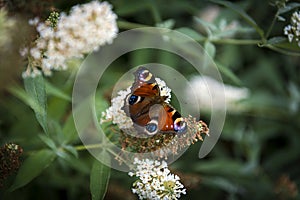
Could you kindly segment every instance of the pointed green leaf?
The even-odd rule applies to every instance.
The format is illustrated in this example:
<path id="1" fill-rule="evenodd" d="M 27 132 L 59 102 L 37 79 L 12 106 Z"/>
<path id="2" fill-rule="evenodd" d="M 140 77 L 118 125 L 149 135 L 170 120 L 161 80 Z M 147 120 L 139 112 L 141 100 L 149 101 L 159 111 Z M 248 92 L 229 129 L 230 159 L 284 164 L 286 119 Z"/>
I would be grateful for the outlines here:
<path id="1" fill-rule="evenodd" d="M 219 63 L 215 62 L 217 67 L 223 75 L 227 76 L 228 78 L 236 84 L 240 86 L 241 84 L 242 86 L 242 82 L 231 70 Z"/>
<path id="2" fill-rule="evenodd" d="M 28 95 L 24 89 L 18 86 L 13 86 L 9 88 L 9 91 L 15 96 L 21 100 L 26 104 L 31 107 L 32 107 L 36 106 L 34 104 L 34 100 Z"/>
<path id="3" fill-rule="evenodd" d="M 56 147 L 55 143 L 52 139 L 47 136 L 43 135 L 39 135 L 39 138 L 50 148 L 54 150 L 56 149 Z"/>
<path id="4" fill-rule="evenodd" d="M 60 158 L 63 158 L 58 161 L 63 162 L 61 161 L 65 162 L 67 166 L 72 168 L 84 174 L 87 174 L 87 176 L 90 172 L 90 166 L 88 166 L 88 162 L 82 159 L 79 159 L 72 155 L 67 153 L 60 153 Z"/>
<path id="5" fill-rule="evenodd" d="M 182 28 L 175 29 L 175 30 L 188 36 L 197 41 L 200 41 L 204 39 L 204 37 L 199 33 L 192 29 L 185 27 L 180 27 Z"/>
<path id="6" fill-rule="evenodd" d="M 218 30 L 218 27 L 214 24 L 203 20 L 197 17 L 194 17 L 195 21 L 203 27 L 208 35 L 212 35 L 212 32 L 214 32 Z"/>
<path id="7" fill-rule="evenodd" d="M 173 29 L 173 28 L 175 24 L 175 20 L 173 19 L 169 19 L 167 20 L 156 24 L 156 27 L 164 28 Z"/>
<path id="8" fill-rule="evenodd" d="M 74 157 L 78 158 L 78 153 L 75 147 L 74 147 L 70 145 L 63 145 L 63 148 L 67 151 L 71 153 Z"/>
<path id="9" fill-rule="evenodd" d="M 97 160 L 95 160 L 93 164 L 90 176 L 90 189 L 92 197 L 92 200 L 98 200 L 103 199 L 106 193 L 107 188 L 110 176 L 110 168 Z M 107 160 L 109 159 L 109 155 L 105 152 L 103 152 L 101 156 L 102 157 Z"/>
<path id="10" fill-rule="evenodd" d="M 300 49 L 297 42 L 293 41 L 291 44 L 285 37 L 279 37 L 281 36 L 277 37 L 270 38 L 264 46 L 276 51 L 280 52 L 287 55 L 295 56 L 299 56 L 300 54 Z"/>
<path id="11" fill-rule="evenodd" d="M 207 41 L 207 42 L 204 43 L 204 48 L 208 54 L 212 59 L 215 57 L 216 49 L 214 45 L 215 44 L 211 44 L 213 43 Z"/>
<path id="12" fill-rule="evenodd" d="M 47 94 L 50 94 L 62 99 L 63 99 L 70 102 L 71 101 L 71 97 L 64 92 L 60 89 L 55 86 L 49 82 L 47 81 L 45 81 L 45 83 Z"/>
<path id="13" fill-rule="evenodd" d="M 19 188 L 24 186 L 27 184 L 36 177 L 46 168 L 52 163 L 55 158 L 55 153 L 52 151 L 45 149 L 43 149 L 29 156 L 24 162 L 21 166 L 14 182 L 10 189 L 10 191 L 12 191 Z"/>
<path id="14" fill-rule="evenodd" d="M 210 0 L 213 2 L 224 6 L 231 9 L 237 13 L 249 24 L 254 28 L 261 37 L 263 37 L 263 31 L 256 23 L 242 8 L 235 4 L 228 1 L 220 0 Z"/>
<path id="15" fill-rule="evenodd" d="M 44 131 L 44 132 L 48 134 L 47 121 L 47 97 L 45 87 L 44 79 L 42 75 L 38 75 L 35 77 L 30 77 L 24 78 L 24 81 L 25 89 L 28 94 L 34 101 L 34 102 L 31 106 L 35 113 L 38 121 L 42 127 Z"/>
<path id="16" fill-rule="evenodd" d="M 278 10 L 279 15 L 280 14 L 283 14 L 292 10 L 296 8 L 299 8 L 300 7 L 300 3 L 292 2 L 287 4 L 285 4 L 287 5 L 283 7 Z"/>
<path id="17" fill-rule="evenodd" d="M 221 177 L 209 176 L 211 177 L 203 177 L 203 184 L 205 185 L 209 185 L 211 187 L 221 188 L 222 189 L 229 192 L 237 192 L 239 190 L 239 186 L 238 185 L 231 182 L 230 179 L 226 179 Z"/>
<path id="18" fill-rule="evenodd" d="M 300 52 L 300 49 L 297 42 L 293 42 L 291 43 L 286 39 L 288 38 L 282 37 L 272 37 L 274 38 L 270 38 L 267 42 L 267 45 L 270 45 L 282 48 L 288 50 L 290 50 L 296 52 Z"/>
<path id="19" fill-rule="evenodd" d="M 287 38 L 286 37 L 278 36 L 280 37 L 276 37 L 270 38 L 267 42 L 267 44 L 275 45 L 280 43 L 287 42 Z"/>
<path id="20" fill-rule="evenodd" d="M 74 122 L 73 116 L 71 113 L 67 119 L 64 124 L 62 131 L 63 137 L 64 137 L 64 141 L 67 143 L 74 142 L 77 138 L 78 140 L 78 135 L 76 130 Z"/>
<path id="21" fill-rule="evenodd" d="M 245 176 L 251 176 L 251 173 L 245 171 L 245 169 L 244 164 L 238 161 L 235 161 L 227 159 L 228 160 L 222 159 L 218 159 L 220 160 L 216 160 L 203 163 L 199 163 L 199 164 L 194 166 L 194 170 L 196 170 L 196 171 L 208 174 L 217 174 L 223 176 L 229 176 L 233 177 L 240 176 L 240 177 Z"/>

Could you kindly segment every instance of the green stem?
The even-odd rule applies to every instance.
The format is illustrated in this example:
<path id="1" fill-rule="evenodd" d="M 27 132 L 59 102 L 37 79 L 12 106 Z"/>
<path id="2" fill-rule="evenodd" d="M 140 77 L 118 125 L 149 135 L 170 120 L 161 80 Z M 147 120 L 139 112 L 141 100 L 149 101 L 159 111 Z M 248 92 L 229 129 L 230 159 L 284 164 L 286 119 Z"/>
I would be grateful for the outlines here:
<path id="1" fill-rule="evenodd" d="M 150 3 L 149 6 L 153 16 L 154 20 L 156 24 L 161 22 L 162 20 L 159 12 L 157 7 L 157 3 L 156 2 L 154 3 Z"/>
<path id="2" fill-rule="evenodd" d="M 277 11 L 275 15 L 269 28 L 265 36 L 265 40 L 266 39 L 269 37 L 272 30 L 275 24 L 277 17 L 278 19 L 279 12 Z"/>
<path id="3" fill-rule="evenodd" d="M 119 159 L 125 164 L 129 167 L 130 167 L 129 164 L 128 166 L 126 160 L 121 157 L 115 153 L 115 152 L 110 149 L 107 149 L 107 151 L 111 153 L 113 156 L 118 157 L 118 159 Z"/>
<path id="4" fill-rule="evenodd" d="M 249 40 L 233 39 L 213 39 L 209 40 L 209 41 L 216 44 L 226 44 L 241 45 L 256 45 L 262 41 L 260 40 Z M 204 38 L 203 42 L 205 40 Z"/>
<path id="5" fill-rule="evenodd" d="M 106 145 L 100 144 L 91 144 L 89 145 L 83 145 L 77 146 L 74 148 L 78 151 L 89 149 L 100 148 Z"/>

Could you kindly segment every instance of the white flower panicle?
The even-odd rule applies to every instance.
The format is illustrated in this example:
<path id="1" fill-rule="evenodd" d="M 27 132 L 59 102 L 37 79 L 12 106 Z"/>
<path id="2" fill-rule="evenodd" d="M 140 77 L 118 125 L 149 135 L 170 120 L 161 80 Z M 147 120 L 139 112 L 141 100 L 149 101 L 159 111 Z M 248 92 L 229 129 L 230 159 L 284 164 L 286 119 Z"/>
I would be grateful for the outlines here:
<path id="1" fill-rule="evenodd" d="M 166 96 L 167 98 L 165 100 L 166 103 L 169 103 L 171 100 L 171 89 L 167 86 L 165 82 L 159 78 L 155 78 L 156 81 L 160 89 L 160 95 L 162 96 Z"/>
<path id="2" fill-rule="evenodd" d="M 186 95 L 191 97 L 195 97 L 198 103 L 199 103 L 200 109 L 210 110 L 212 109 L 225 109 L 221 106 L 225 105 L 221 102 L 226 101 L 226 109 L 229 111 L 237 111 L 243 109 L 238 103 L 239 100 L 246 99 L 249 95 L 249 90 L 246 88 L 242 88 L 236 87 L 229 85 L 224 84 L 212 78 L 205 76 L 197 76 L 192 78 L 190 82 L 190 86 L 186 90 Z"/>
<path id="3" fill-rule="evenodd" d="M 34 46 L 27 50 L 30 62 L 27 69 L 23 74 L 23 76 L 33 76 L 40 70 L 46 75 L 51 75 L 51 70 L 63 70 L 67 69 L 67 60 L 74 58 L 81 58 L 86 54 L 98 49 L 100 46 L 111 43 L 114 38 L 116 37 L 118 30 L 116 22 L 117 17 L 115 13 L 112 12 L 112 6 L 106 2 L 93 1 L 89 3 L 75 6 L 71 8 L 69 15 L 65 13 L 61 13 L 58 19 L 55 27 L 50 26 L 49 23 L 45 23 L 39 22 L 38 18 L 29 21 L 29 24 L 36 25 L 36 29 L 40 37 L 35 42 Z"/>
<path id="4" fill-rule="evenodd" d="M 160 200 L 175 200 L 179 199 L 182 195 L 186 194 L 186 190 L 183 185 L 180 181 L 180 178 L 176 175 L 172 174 L 168 168 L 167 163 L 164 161 L 161 162 L 147 159 L 140 160 L 136 158 L 134 160 L 134 165 L 136 165 L 136 172 L 129 172 L 129 176 L 135 176 L 139 179 L 133 184 L 132 192 L 138 195 L 139 199 Z"/>
<path id="5" fill-rule="evenodd" d="M 131 128 L 133 127 L 133 123 L 130 117 L 126 115 L 125 111 L 122 109 L 124 105 L 125 100 L 127 97 L 131 92 L 131 86 L 125 90 L 121 90 L 118 92 L 116 97 L 112 98 L 111 102 L 111 106 L 103 112 L 102 113 L 102 117 L 100 120 L 100 124 L 104 123 L 105 122 L 112 121 L 113 124 L 117 124 L 118 125 L 120 129 L 126 129 Z M 161 96 L 167 96 L 165 102 L 169 102 L 171 98 L 171 89 L 167 87 L 166 83 L 162 80 L 158 78 L 155 78 L 156 82 L 157 82 L 160 89 Z"/>
<path id="6" fill-rule="evenodd" d="M 285 26 L 284 31 L 284 35 L 287 35 L 289 42 L 297 41 L 295 42 L 297 42 L 299 47 L 300 47 L 300 11 L 296 12 L 293 13 L 291 19 L 291 24 Z"/>
<path id="7" fill-rule="evenodd" d="M 102 112 L 102 119 L 100 119 L 100 124 L 104 123 L 102 122 L 112 121 L 113 124 L 117 124 L 118 125 L 120 129 L 125 129 L 133 127 L 133 123 L 130 117 L 127 116 L 123 109 L 124 103 L 125 98 L 128 96 L 131 91 L 131 87 L 129 87 L 125 90 L 122 90 L 118 92 L 118 95 L 111 100 L 111 106 L 104 112 Z"/>

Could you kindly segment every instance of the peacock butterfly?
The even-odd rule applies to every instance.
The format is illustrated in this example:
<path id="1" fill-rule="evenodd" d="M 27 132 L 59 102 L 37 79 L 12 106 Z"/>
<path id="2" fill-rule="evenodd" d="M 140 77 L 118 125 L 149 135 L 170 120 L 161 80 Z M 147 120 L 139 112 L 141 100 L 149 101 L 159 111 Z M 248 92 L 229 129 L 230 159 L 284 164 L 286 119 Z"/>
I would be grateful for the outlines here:
<path id="1" fill-rule="evenodd" d="M 123 108 L 127 116 L 131 118 L 134 123 L 134 126 L 138 132 L 146 133 L 148 135 L 153 135 L 159 133 L 185 133 L 187 130 L 187 125 L 180 113 L 169 104 L 165 102 L 168 96 L 161 96 L 160 88 L 154 76 L 147 68 L 143 67 L 139 67 L 135 73 L 135 80 L 131 88 L 131 92 L 125 99 L 124 107 Z"/>

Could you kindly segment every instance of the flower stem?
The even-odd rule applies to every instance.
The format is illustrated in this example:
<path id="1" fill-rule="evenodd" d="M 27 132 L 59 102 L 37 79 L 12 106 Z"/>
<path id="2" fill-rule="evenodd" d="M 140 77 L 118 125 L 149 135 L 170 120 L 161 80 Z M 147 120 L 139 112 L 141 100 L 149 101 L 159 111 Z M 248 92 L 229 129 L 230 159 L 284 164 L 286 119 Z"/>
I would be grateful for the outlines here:
<path id="1" fill-rule="evenodd" d="M 211 39 L 210 42 L 218 44 L 226 44 L 241 45 L 256 45 L 260 42 L 262 41 L 260 40 L 250 40 L 234 39 Z"/>
<path id="2" fill-rule="evenodd" d="M 128 165 L 127 162 L 127 161 L 117 154 L 112 150 L 108 148 L 107 151 L 109 152 L 114 156 L 116 156 L 114 157 L 118 159 L 117 160 L 123 161 L 121 162 L 125 164 L 129 167 L 132 167 Z"/>
<path id="3" fill-rule="evenodd" d="M 275 24 L 276 19 L 278 18 L 279 12 L 277 11 L 275 15 L 269 28 L 265 36 L 265 40 L 266 39 L 269 37 L 272 30 Z"/>
<path id="4" fill-rule="evenodd" d="M 80 145 L 75 147 L 76 150 L 78 151 L 90 149 L 99 148 L 105 146 L 102 144 L 91 144 L 89 145 Z"/>

